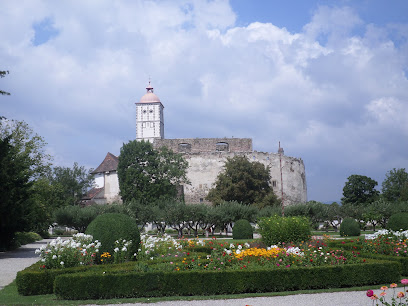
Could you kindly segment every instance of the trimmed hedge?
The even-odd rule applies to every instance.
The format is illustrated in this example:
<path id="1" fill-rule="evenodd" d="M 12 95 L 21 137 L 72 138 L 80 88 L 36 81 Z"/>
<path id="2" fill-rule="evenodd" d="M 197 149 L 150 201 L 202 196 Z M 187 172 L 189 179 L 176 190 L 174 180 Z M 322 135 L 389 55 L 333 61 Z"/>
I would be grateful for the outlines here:
<path id="1" fill-rule="evenodd" d="M 129 252 L 132 254 L 137 253 L 140 243 L 140 233 L 135 219 L 123 214 L 117 213 L 106 213 L 98 216 L 91 222 L 86 230 L 86 234 L 92 235 L 94 239 L 99 241 L 102 245 L 100 249 L 100 253 L 107 252 L 113 255 L 114 249 L 115 241 L 124 239 L 128 241 L 132 240 Z"/>
<path id="2" fill-rule="evenodd" d="M 130 262 L 119 264 L 112 264 L 108 267 L 105 265 L 85 266 L 59 269 L 40 269 L 41 264 L 38 262 L 17 273 L 16 281 L 18 293 L 26 296 L 33 295 L 52 294 L 54 285 L 55 278 L 60 275 L 75 273 L 82 273 L 92 271 L 98 272 L 107 270 L 130 271 L 134 270 L 135 262 Z"/>
<path id="3" fill-rule="evenodd" d="M 394 214 L 390 217 L 388 221 L 387 228 L 394 231 L 401 231 L 408 230 L 408 212 L 401 212 L 403 213 Z"/>
<path id="4" fill-rule="evenodd" d="M 283 242 L 294 242 L 307 241 L 311 236 L 311 231 L 310 222 L 308 218 L 304 217 L 283 217 L 274 215 L 276 216 L 268 218 L 262 218 L 258 221 L 259 231 L 262 237 L 262 241 L 268 246 L 281 244 L 279 243 Z"/>
<path id="5" fill-rule="evenodd" d="M 253 239 L 253 229 L 249 221 L 244 219 L 243 219 L 236 221 L 233 228 L 233 239 Z"/>
<path id="6" fill-rule="evenodd" d="M 370 285 L 392 282 L 400 277 L 400 264 L 396 262 L 371 260 L 363 264 L 354 264 L 338 266 L 271 269 L 240 271 L 192 271 L 136 273 L 134 272 L 122 273 L 95 271 L 60 275 L 56 277 L 54 291 L 58 298 L 70 300 L 83 299 L 100 299 L 130 297 L 178 296 L 228 294 L 255 292 L 272 292 L 294 290 L 299 290 Z"/>
<path id="7" fill-rule="evenodd" d="M 354 219 L 346 216 L 340 225 L 340 235 L 341 237 L 350 236 L 360 236 L 360 232 L 361 234 L 359 223 Z"/>

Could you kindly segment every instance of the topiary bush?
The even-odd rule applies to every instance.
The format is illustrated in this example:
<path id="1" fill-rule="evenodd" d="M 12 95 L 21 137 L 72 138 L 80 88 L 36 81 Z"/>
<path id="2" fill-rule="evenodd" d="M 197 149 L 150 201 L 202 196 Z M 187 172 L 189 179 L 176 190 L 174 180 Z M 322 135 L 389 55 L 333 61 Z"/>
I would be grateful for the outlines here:
<path id="1" fill-rule="evenodd" d="M 264 218 L 260 219 L 258 223 L 259 227 L 259 231 L 262 237 L 262 241 L 268 246 L 279 244 L 285 242 L 294 242 L 307 241 L 311 236 L 311 231 L 310 222 L 308 218 L 304 217 L 283 217 L 275 215 L 275 216 L 268 218 Z"/>
<path id="2" fill-rule="evenodd" d="M 243 219 L 236 221 L 233 228 L 233 239 L 253 239 L 253 229 L 249 221 L 244 219 Z"/>
<path id="3" fill-rule="evenodd" d="M 350 236 L 360 236 L 360 228 L 359 224 L 355 219 L 348 217 L 346 219 L 345 217 L 340 226 L 340 235 L 341 237 Z"/>
<path id="4" fill-rule="evenodd" d="M 86 230 L 86 234 L 92 235 L 94 239 L 99 241 L 102 245 L 100 249 L 100 253 L 107 252 L 113 254 L 116 239 L 117 240 L 121 240 L 132 241 L 129 252 L 132 254 L 137 252 L 140 244 L 140 233 L 136 221 L 132 218 L 126 215 L 117 213 L 106 213 L 98 216 L 91 222 Z"/>
<path id="5" fill-rule="evenodd" d="M 394 214 L 389 218 L 387 226 L 388 228 L 389 229 L 393 231 L 398 231 L 402 230 L 403 231 L 408 230 L 408 214 L 407 212 L 403 212 L 403 213 Z"/>

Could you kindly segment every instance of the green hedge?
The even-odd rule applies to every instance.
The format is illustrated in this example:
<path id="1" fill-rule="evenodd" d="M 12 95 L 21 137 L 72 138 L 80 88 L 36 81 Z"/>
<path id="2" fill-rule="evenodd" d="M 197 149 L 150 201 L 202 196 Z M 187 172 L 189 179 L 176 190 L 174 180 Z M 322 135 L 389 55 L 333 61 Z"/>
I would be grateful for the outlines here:
<path id="1" fill-rule="evenodd" d="M 104 271 L 90 271 L 83 273 L 62 274 L 56 277 L 54 291 L 58 298 L 69 300 L 80 299 L 99 299 L 129 297 L 177 296 L 228 294 L 255 292 L 270 292 L 356 286 L 370 285 L 393 282 L 400 277 L 400 264 L 396 262 L 368 260 L 365 264 L 354 264 L 338 266 L 279 269 L 241 271 L 192 271 L 136 273 L 132 272 L 125 273 Z"/>
<path id="2" fill-rule="evenodd" d="M 93 266 L 92 267 L 86 266 L 69 268 L 59 269 L 40 269 L 40 263 L 38 262 L 17 273 L 16 281 L 18 293 L 27 296 L 32 295 L 53 294 L 54 281 L 57 276 L 64 274 L 77 273 L 81 272 L 82 273 L 89 271 L 103 271 L 108 269 L 111 270 L 130 271 L 134 270 L 135 262 L 130 262 L 118 265 L 112 264 L 108 266 L 103 265 Z"/>

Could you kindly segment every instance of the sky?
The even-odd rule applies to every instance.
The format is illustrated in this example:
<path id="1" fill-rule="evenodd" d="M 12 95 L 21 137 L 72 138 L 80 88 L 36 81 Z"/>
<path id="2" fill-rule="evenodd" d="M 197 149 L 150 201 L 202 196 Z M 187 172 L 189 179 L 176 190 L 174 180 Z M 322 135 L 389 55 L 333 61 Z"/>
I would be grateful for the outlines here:
<path id="1" fill-rule="evenodd" d="M 280 141 L 286 155 L 303 159 L 305 166 L 309 200 L 326 202 L 339 201 L 347 178 L 353 174 L 369 176 L 377 181 L 380 189 L 386 173 L 393 168 L 408 168 L 408 0 L 362 0 L 281 0 L 194 0 L 166 1 L 122 0 L 52 1 L 28 0 L 14 1 L 2 0 L 0 4 L 0 70 L 9 70 L 9 74 L 0 80 L 0 89 L 9 92 L 11 96 L 0 96 L 0 115 L 25 122 L 48 143 L 46 149 L 54 158 L 54 166 L 72 167 L 74 161 L 87 168 L 97 168 L 108 152 L 118 155 L 122 144 L 135 139 L 135 104 L 145 93 L 149 79 L 164 107 L 165 138 L 208 138 L 223 137 L 252 138 L 254 151 L 277 152 Z"/>

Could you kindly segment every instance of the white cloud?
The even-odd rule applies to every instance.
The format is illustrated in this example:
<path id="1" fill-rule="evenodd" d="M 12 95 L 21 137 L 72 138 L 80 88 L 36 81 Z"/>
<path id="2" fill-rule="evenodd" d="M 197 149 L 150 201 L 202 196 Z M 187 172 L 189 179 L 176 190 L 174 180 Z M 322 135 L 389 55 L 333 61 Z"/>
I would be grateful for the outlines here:
<path id="1" fill-rule="evenodd" d="M 70 166 L 75 161 L 96 167 L 108 151 L 118 154 L 121 143 L 134 137 L 135 113 L 134 103 L 142 96 L 150 75 L 157 94 L 164 103 L 166 137 L 253 137 L 255 150 L 276 151 L 279 139 L 288 155 L 303 157 L 311 175 L 309 193 L 319 194 L 317 181 L 322 180 L 343 184 L 350 172 L 360 170 L 366 175 L 382 176 L 391 164 L 387 159 L 391 151 L 393 160 L 401 162 L 394 167 L 408 167 L 405 153 L 408 148 L 404 142 L 392 140 L 391 134 L 400 139 L 408 134 L 407 122 L 408 81 L 405 73 L 408 69 L 407 25 L 382 26 L 366 25 L 350 7 L 319 7 L 300 33 L 292 33 L 271 23 L 254 22 L 245 27 L 235 27 L 236 14 L 231 10 L 228 1 L 88 1 L 79 3 L 68 1 L 51 2 L 41 1 L 5 2 L 0 4 L 0 60 L 11 73 L 0 84 L 13 95 L 2 100 L 6 117 L 25 120 L 47 139 L 58 162 Z M 35 33 L 33 25 L 48 18 L 59 33 L 38 47 L 33 44 Z M 343 186 L 333 186 L 334 200 Z"/>

